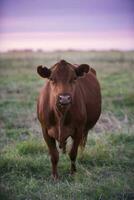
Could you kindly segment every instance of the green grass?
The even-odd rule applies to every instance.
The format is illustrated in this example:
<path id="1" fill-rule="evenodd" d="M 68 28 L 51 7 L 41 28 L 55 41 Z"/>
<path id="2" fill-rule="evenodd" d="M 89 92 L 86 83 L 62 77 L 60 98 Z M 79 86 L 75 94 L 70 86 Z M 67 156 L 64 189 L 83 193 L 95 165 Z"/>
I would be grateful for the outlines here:
<path id="1" fill-rule="evenodd" d="M 0 199 L 3 200 L 31 200 L 56 200 L 54 199 L 63 200 L 130 200 L 134 199 L 134 169 L 134 128 L 133 124 L 134 114 L 134 96 L 133 87 L 134 77 L 133 73 L 134 59 L 134 51 L 126 52 L 113 51 L 105 52 L 97 52 L 93 51 L 87 52 L 73 51 L 59 52 L 50 53 L 36 52 L 13 52 L 0 54 L 0 146 Z M 39 91 L 44 82 L 36 73 L 36 66 L 42 64 L 50 67 L 60 59 L 64 59 L 72 63 L 87 63 L 96 69 L 99 80 L 101 84 L 102 94 L 102 115 L 98 124 L 92 131 L 90 131 L 85 151 L 83 153 L 79 151 L 77 162 L 77 167 L 78 171 L 74 177 L 70 176 L 70 161 L 68 155 L 60 154 L 60 158 L 58 167 L 60 176 L 59 181 L 53 181 L 51 177 L 51 165 L 46 144 L 43 139 L 40 126 L 36 114 L 36 102 Z"/>
<path id="2" fill-rule="evenodd" d="M 89 143 L 91 137 L 92 144 L 88 145 L 83 155 L 79 155 L 77 163 L 78 173 L 73 177 L 69 176 L 69 158 L 66 156 L 62 156 L 59 163 L 60 179 L 59 181 L 55 182 L 50 178 L 50 162 L 48 156 L 47 150 L 42 141 L 32 140 L 23 141 L 9 147 L 4 148 L 2 152 L 2 157 L 0 161 L 1 176 L 2 184 L 5 185 L 6 194 L 8 193 L 13 195 L 17 199 L 25 199 L 25 197 L 32 199 L 43 199 L 43 195 L 47 199 L 56 199 L 56 195 L 58 199 L 90 199 L 99 199 L 102 195 L 103 199 L 119 199 L 119 195 L 122 200 L 124 196 L 130 196 L 134 188 L 132 183 L 133 183 L 133 159 L 134 150 L 132 141 L 134 140 L 134 135 L 130 134 L 125 134 L 117 134 L 116 136 L 112 134 L 103 134 L 99 135 L 93 134 L 89 137 Z"/>

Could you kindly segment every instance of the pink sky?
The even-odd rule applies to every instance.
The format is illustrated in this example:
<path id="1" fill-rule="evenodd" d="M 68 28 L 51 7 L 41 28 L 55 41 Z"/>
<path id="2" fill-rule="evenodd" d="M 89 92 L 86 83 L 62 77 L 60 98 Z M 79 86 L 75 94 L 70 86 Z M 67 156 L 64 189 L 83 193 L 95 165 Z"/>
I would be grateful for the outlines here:
<path id="1" fill-rule="evenodd" d="M 125 32 L 121 36 L 120 33 L 115 32 L 105 33 L 107 32 L 101 33 L 96 33 L 98 32 L 93 33 L 87 32 L 86 33 L 80 32 L 54 32 L 56 33 L 48 32 L 42 33 L 36 32 L 38 33 L 33 33 L 29 32 L 31 33 L 2 33 L 0 34 L 1 42 L 0 47 L 0 51 L 5 51 L 15 49 L 31 49 L 36 50 L 41 49 L 46 51 L 57 50 L 77 49 L 82 50 L 90 50 L 94 49 L 101 50 L 118 49 L 125 50 L 132 50 L 134 46 L 133 33 L 127 32 Z"/>

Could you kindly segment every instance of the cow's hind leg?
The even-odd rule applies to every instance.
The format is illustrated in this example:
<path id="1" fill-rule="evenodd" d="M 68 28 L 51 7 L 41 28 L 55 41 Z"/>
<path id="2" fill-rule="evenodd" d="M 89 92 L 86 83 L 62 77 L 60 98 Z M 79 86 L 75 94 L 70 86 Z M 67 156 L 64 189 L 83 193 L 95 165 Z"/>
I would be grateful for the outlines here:
<path id="1" fill-rule="evenodd" d="M 57 166 L 59 158 L 59 153 L 56 146 L 56 142 L 55 139 L 51 138 L 48 134 L 47 131 L 48 130 L 43 128 L 43 135 L 49 149 L 49 151 L 51 159 L 52 167 L 52 176 L 54 179 L 58 179 L 58 175 Z"/>

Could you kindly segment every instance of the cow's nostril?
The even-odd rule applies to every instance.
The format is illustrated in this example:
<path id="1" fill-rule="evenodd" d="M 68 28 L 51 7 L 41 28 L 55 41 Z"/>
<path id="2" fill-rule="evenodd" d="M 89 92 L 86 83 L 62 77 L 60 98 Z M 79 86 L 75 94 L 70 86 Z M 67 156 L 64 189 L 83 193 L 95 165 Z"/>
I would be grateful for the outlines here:
<path id="1" fill-rule="evenodd" d="M 68 96 L 68 100 L 71 100 L 71 96 Z"/>
<path id="2" fill-rule="evenodd" d="M 62 96 L 59 96 L 59 100 L 61 101 L 62 100 Z"/>
<path id="3" fill-rule="evenodd" d="M 68 95 L 62 94 L 64 95 L 59 95 L 58 100 L 60 104 L 65 105 L 69 104 L 71 101 L 71 97 L 72 96 Z"/>

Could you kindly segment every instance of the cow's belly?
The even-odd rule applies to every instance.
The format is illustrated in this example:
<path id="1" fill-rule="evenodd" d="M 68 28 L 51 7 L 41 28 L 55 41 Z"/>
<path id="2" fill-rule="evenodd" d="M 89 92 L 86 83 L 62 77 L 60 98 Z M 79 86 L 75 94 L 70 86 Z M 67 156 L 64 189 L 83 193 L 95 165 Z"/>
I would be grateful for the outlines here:
<path id="1" fill-rule="evenodd" d="M 87 122 L 86 127 L 87 125 L 88 129 L 90 129 L 95 125 L 99 118 L 101 113 L 101 104 L 99 103 L 97 104 L 93 106 L 93 105 L 90 107 L 88 107 L 87 112 Z"/>

